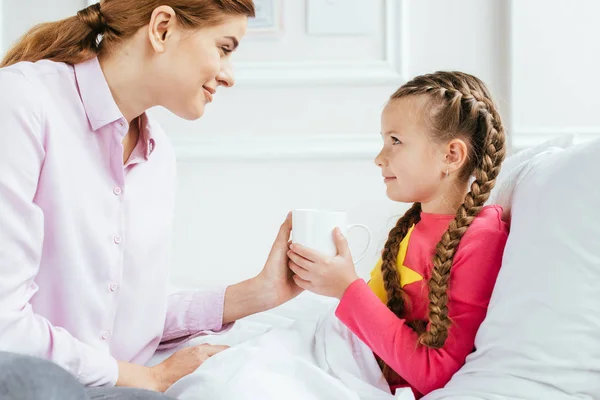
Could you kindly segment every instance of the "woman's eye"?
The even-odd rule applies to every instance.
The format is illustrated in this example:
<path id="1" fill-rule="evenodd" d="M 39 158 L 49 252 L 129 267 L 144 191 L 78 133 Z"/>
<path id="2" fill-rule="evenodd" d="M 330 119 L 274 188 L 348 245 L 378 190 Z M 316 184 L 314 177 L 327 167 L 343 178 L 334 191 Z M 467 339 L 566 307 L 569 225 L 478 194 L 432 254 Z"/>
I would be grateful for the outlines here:
<path id="1" fill-rule="evenodd" d="M 222 52 L 226 55 L 231 53 L 233 51 L 227 47 L 221 47 Z"/>

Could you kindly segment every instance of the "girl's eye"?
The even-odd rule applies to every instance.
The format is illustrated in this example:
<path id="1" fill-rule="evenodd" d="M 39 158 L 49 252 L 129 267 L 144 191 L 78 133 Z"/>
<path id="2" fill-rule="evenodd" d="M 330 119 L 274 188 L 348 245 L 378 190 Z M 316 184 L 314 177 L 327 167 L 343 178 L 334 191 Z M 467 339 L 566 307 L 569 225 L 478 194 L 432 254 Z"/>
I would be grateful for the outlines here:
<path id="1" fill-rule="evenodd" d="M 391 135 L 392 143 L 394 145 L 403 143 L 401 141 L 396 138 L 392 136 Z"/>

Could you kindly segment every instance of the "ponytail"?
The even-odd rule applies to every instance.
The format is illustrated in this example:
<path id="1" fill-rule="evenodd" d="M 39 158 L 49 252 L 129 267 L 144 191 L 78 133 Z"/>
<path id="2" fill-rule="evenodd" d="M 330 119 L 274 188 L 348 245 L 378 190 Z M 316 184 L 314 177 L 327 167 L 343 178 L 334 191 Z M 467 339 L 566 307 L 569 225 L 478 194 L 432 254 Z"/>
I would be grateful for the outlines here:
<path id="1" fill-rule="evenodd" d="M 34 62 L 45 59 L 72 64 L 76 64 L 95 57 L 99 50 L 98 37 L 107 31 L 107 25 L 100 11 L 100 4 L 97 3 L 80 11 L 74 16 L 55 22 L 42 23 L 29 30 L 12 49 L 10 49 L 1 62 L 0 67 L 5 67 L 21 61 L 29 61 Z"/>
<path id="2" fill-rule="evenodd" d="M 176 12 L 178 22 L 186 29 L 196 29 L 216 25 L 223 22 L 225 15 L 244 15 L 248 17 L 255 17 L 254 0 L 103 0 L 80 11 L 74 16 L 59 21 L 39 24 L 26 33 L 6 55 L 0 63 L 1 68 L 23 61 L 35 62 L 44 59 L 71 64 L 76 64 L 94 58 L 101 52 L 110 51 L 114 45 L 132 36 L 141 28 L 148 24 L 155 9 L 161 5 L 169 6 Z"/>

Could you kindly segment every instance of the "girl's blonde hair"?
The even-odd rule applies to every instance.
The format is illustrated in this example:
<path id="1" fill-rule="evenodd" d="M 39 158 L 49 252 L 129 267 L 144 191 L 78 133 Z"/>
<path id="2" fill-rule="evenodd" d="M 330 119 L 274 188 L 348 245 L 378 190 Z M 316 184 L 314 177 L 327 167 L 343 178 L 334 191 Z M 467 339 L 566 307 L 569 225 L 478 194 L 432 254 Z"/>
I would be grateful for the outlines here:
<path id="1" fill-rule="evenodd" d="M 157 7 L 164 5 L 172 7 L 176 14 L 178 22 L 186 28 L 195 29 L 217 25 L 228 15 L 244 15 L 253 18 L 255 14 L 253 0 L 103 0 L 80 11 L 74 16 L 55 22 L 42 23 L 29 30 L 8 52 L 0 64 L 1 68 L 22 61 L 34 62 L 45 59 L 72 64 L 76 64 L 95 57 L 101 52 L 109 51 L 116 44 L 132 36 L 141 28 L 149 23 L 152 13 Z M 102 41 L 98 41 L 99 35 L 102 35 Z"/>
<path id="2" fill-rule="evenodd" d="M 461 72 L 438 72 L 417 77 L 403 85 L 391 96 L 390 101 L 410 96 L 426 96 L 426 104 L 423 109 L 428 111 L 425 119 L 433 140 L 445 142 L 457 137 L 464 139 L 469 149 L 468 160 L 460 174 L 465 180 L 474 175 L 474 181 L 455 217 L 437 245 L 433 261 L 433 270 L 429 282 L 429 312 L 428 321 L 408 321 L 409 325 L 419 334 L 419 344 L 432 348 L 441 348 L 446 341 L 451 322 L 448 316 L 448 284 L 454 255 L 462 237 L 489 197 L 505 155 L 505 133 L 501 118 L 486 86 L 477 77 Z M 416 202 L 398 221 L 396 225 L 390 232 L 382 254 L 382 272 L 388 300 L 387 307 L 402 319 L 406 317 L 404 293 L 401 287 L 396 264 L 400 244 L 410 228 L 420 220 L 421 204 Z M 386 365 L 383 372 L 390 372 Z"/>

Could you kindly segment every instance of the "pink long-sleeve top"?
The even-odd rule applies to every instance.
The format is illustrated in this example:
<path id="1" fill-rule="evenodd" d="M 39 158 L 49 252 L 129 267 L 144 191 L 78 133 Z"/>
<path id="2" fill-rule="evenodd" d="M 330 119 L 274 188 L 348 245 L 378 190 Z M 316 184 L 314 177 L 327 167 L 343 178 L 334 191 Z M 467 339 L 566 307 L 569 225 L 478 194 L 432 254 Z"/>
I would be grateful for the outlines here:
<path id="1" fill-rule="evenodd" d="M 222 330 L 225 287 L 168 294 L 168 276 L 175 187 L 175 158 L 171 144 L 161 128 L 145 114 L 139 118 L 140 138 L 128 161 L 124 166 L 122 141 L 129 127 L 114 100 L 98 60 L 94 58 L 75 66 L 51 61 L 24 62 L 0 69 L 0 350 L 24 353 L 49 359 L 70 371 L 86 386 L 114 385 L 119 377 L 117 360 L 145 364 L 160 346 L 172 346 L 205 332 Z"/>
<path id="2" fill-rule="evenodd" d="M 389 381 L 392 390 L 402 387 L 410 387 L 418 398 L 436 389 L 443 387 L 465 362 L 467 355 L 473 351 L 476 333 L 485 317 L 492 292 L 501 264 L 504 248 L 508 235 L 508 225 L 501 220 L 502 210 L 500 206 L 485 206 L 463 236 L 454 257 L 447 294 L 449 318 L 452 322 L 447 340 L 442 348 L 436 349 L 418 345 L 418 334 L 407 325 L 407 321 L 428 319 L 429 290 L 428 284 L 433 268 L 432 261 L 437 245 L 455 215 L 445 215 L 421 213 L 421 219 L 408 233 L 400 245 L 397 261 L 400 283 L 406 295 L 407 316 L 400 318 L 386 307 L 387 297 L 379 262 L 371 274 L 371 279 L 368 284 L 358 279 L 346 290 L 336 311 L 337 317 L 398 374 Z"/>

